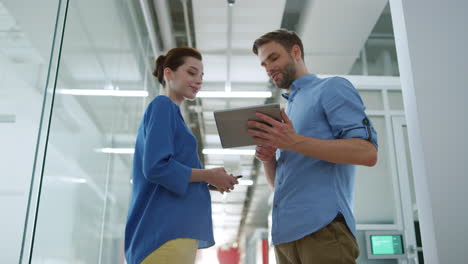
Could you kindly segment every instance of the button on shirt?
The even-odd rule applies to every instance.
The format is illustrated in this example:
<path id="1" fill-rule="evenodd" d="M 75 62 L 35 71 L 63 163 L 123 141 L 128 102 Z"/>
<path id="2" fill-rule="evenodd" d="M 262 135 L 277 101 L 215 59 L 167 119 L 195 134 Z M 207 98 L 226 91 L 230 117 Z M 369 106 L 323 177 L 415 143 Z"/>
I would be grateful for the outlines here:
<path id="1" fill-rule="evenodd" d="M 339 214 L 343 215 L 350 230 L 356 236 L 355 220 L 352 213 L 353 209 L 355 166 L 347 164 L 337 164 L 302 155 L 298 153 L 278 149 L 276 155 L 277 160 L 272 218 L 272 241 L 274 245 L 298 240 L 325 227 Z M 282 94 L 288 101 L 286 113 L 293 123 L 296 133 L 309 137 L 321 139 L 338 139 L 359 138 L 371 141 L 377 148 L 377 135 L 370 121 L 364 112 L 365 108 L 357 91 L 349 81 L 340 77 L 334 77 L 322 79 L 313 74 L 309 74 L 294 81 L 288 94 Z"/>
<path id="2" fill-rule="evenodd" d="M 135 148 L 133 167 L 133 179 L 132 194 L 125 234 L 125 252 L 127 263 L 134 264 L 139 263 L 152 252 L 168 241 L 178 238 L 191 238 L 199 240 L 198 248 L 205 248 L 214 244 L 212 229 L 211 208 L 211 200 L 208 188 L 206 183 L 189 183 L 192 168 L 201 168 L 197 150 L 197 143 L 196 139 L 186 125 L 181 114 L 178 106 L 165 96 L 158 96 L 150 104 L 145 112 L 144 116 L 139 128 Z"/>

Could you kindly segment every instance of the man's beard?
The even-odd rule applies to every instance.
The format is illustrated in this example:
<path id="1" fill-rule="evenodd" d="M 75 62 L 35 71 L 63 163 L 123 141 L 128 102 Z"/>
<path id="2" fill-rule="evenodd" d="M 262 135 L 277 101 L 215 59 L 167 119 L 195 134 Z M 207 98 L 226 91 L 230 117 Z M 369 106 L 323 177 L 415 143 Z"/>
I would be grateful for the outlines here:
<path id="1" fill-rule="evenodd" d="M 279 83 L 276 83 L 277 87 L 280 88 L 285 89 L 289 89 L 291 85 L 294 81 L 295 80 L 296 70 L 295 66 L 293 62 L 291 62 L 286 65 L 285 65 L 283 69 L 281 69 L 281 72 L 283 76 Z"/>

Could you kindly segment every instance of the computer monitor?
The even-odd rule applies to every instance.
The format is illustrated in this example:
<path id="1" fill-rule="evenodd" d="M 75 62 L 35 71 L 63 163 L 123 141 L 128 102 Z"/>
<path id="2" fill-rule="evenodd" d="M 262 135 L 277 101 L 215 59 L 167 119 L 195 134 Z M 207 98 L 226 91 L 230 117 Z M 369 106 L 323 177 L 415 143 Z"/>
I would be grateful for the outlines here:
<path id="1" fill-rule="evenodd" d="M 405 251 L 404 237 L 402 232 L 398 231 L 365 231 L 366 236 L 366 240 L 367 254 L 368 259 L 397 259 L 405 257 L 406 252 Z"/>

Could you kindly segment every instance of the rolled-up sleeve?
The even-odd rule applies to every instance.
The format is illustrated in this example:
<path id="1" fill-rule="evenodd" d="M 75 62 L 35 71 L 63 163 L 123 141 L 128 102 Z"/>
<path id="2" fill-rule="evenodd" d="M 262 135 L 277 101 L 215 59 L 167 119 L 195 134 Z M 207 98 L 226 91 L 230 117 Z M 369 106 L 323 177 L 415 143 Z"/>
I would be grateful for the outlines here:
<path id="1" fill-rule="evenodd" d="M 359 138 L 367 140 L 374 144 L 378 149 L 377 134 L 370 120 L 365 113 L 365 107 L 357 91 L 349 81 L 343 78 L 336 77 L 329 80 L 326 87 L 323 92 L 321 98 L 321 103 L 335 138 L 340 139 L 355 138 Z"/>
<path id="2" fill-rule="evenodd" d="M 145 140 L 143 154 L 143 174 L 146 179 L 154 183 L 159 184 L 170 191 L 178 195 L 184 195 L 188 187 L 191 175 L 191 168 L 181 163 L 174 159 L 174 136 L 176 129 L 176 118 L 177 112 L 169 98 L 159 97 L 149 106 L 145 118 Z"/>

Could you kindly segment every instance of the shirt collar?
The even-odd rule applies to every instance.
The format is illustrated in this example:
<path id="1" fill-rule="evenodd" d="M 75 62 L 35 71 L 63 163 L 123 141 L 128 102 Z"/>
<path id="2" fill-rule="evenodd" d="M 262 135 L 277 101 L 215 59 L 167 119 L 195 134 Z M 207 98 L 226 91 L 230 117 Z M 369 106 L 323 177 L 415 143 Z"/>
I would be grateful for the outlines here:
<path id="1" fill-rule="evenodd" d="M 290 94 L 294 93 L 296 90 L 300 90 L 300 89 L 316 79 L 318 77 L 314 74 L 307 74 L 309 75 L 305 75 L 297 79 L 291 84 L 290 89 L 290 93 L 284 93 L 280 95 L 287 100 L 289 100 Z"/>

